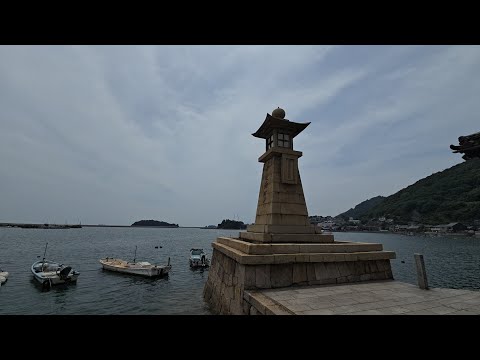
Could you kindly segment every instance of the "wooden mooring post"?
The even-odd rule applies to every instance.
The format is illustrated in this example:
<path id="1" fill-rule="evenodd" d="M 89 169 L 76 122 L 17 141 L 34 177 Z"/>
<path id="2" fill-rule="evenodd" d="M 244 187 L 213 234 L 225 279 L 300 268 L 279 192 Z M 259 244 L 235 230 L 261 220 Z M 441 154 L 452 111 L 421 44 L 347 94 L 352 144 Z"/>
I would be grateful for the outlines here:
<path id="1" fill-rule="evenodd" d="M 428 284 L 423 254 L 421 254 L 415 253 L 414 255 L 417 273 L 417 278 L 419 287 L 422 289 L 428 290 L 429 289 Z"/>

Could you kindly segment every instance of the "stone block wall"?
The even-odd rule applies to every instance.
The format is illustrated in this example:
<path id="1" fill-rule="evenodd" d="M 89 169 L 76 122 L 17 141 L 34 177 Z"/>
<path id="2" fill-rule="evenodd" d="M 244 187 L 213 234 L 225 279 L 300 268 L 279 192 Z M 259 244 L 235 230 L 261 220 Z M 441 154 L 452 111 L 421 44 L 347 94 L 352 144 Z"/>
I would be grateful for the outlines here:
<path id="1" fill-rule="evenodd" d="M 204 298 L 214 313 L 223 315 L 228 314 L 240 315 L 243 314 L 243 297 L 245 274 L 245 266 L 237 262 L 229 257 L 214 249 L 208 276 L 207 282 L 204 288 Z"/>
<path id="2" fill-rule="evenodd" d="M 264 265 L 243 265 L 215 249 L 214 249 L 207 282 L 204 289 L 204 299 L 209 304 L 212 311 L 217 314 L 250 314 L 249 305 L 244 305 L 244 290 L 276 288 L 292 286 L 332 284 L 350 283 L 364 281 L 393 279 L 390 260 L 347 261 L 337 262 L 297 263 L 272 264 Z"/>

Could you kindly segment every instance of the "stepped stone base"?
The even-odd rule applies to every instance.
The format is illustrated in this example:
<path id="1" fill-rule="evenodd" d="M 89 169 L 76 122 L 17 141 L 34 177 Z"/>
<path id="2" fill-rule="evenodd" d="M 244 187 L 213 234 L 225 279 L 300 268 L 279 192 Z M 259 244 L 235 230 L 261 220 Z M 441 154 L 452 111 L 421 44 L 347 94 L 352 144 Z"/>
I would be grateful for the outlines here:
<path id="1" fill-rule="evenodd" d="M 285 287 L 299 285 L 338 284 L 374 280 L 393 279 L 390 260 L 395 258 L 395 252 L 382 251 L 382 244 L 339 242 L 308 244 L 289 243 L 281 244 L 259 244 L 251 243 L 238 239 L 220 237 L 212 245 L 214 249 L 208 279 L 204 289 L 204 297 L 214 313 L 221 314 L 250 314 L 251 305 L 244 298 L 244 291 L 252 289 L 263 289 Z"/>
<path id="2" fill-rule="evenodd" d="M 334 240 L 333 235 L 325 234 L 303 233 L 288 233 L 282 234 L 266 233 L 244 232 L 240 232 L 240 239 L 260 243 L 332 243 Z"/>
<path id="3" fill-rule="evenodd" d="M 247 232 L 259 233 L 280 234 L 318 234 L 322 233 L 321 228 L 310 225 L 309 226 L 301 225 L 263 225 L 253 224 L 247 226 Z"/>

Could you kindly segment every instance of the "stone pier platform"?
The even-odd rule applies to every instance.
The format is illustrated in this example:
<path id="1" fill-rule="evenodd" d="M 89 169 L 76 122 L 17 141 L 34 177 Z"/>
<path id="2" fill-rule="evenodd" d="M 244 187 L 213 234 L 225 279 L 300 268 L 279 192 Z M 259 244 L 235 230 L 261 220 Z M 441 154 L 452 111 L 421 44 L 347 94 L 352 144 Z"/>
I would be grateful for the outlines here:
<path id="1" fill-rule="evenodd" d="M 245 290 L 243 297 L 245 307 L 250 315 L 480 315 L 480 291 L 434 288 L 427 290 L 423 290 L 414 285 L 392 280 L 345 284 L 296 287 L 256 290 Z"/>

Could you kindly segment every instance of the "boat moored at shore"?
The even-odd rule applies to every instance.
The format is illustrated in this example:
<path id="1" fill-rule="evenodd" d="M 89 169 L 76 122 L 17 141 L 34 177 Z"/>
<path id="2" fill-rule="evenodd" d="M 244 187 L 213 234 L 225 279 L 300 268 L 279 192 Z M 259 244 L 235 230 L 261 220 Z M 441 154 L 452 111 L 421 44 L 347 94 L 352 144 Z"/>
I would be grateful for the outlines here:
<path id="1" fill-rule="evenodd" d="M 159 277 L 167 275 L 171 269 L 170 258 L 169 259 L 167 265 L 155 265 L 145 261 L 135 262 L 130 262 L 120 259 L 107 257 L 107 258 L 100 259 L 103 269 L 106 270 L 129 274 L 150 277 Z"/>
<path id="2" fill-rule="evenodd" d="M 78 271 L 73 270 L 71 266 L 66 266 L 57 262 L 52 261 L 43 259 L 35 262 L 31 267 L 31 271 L 35 279 L 41 284 L 43 288 L 49 290 L 51 286 L 60 284 L 76 282 L 80 274 Z"/>
<path id="3" fill-rule="evenodd" d="M 73 270 L 71 266 L 67 266 L 61 263 L 53 261 L 47 260 L 45 259 L 48 243 L 47 241 L 45 248 L 43 259 L 38 261 L 34 262 L 31 267 L 31 271 L 35 279 L 42 285 L 42 289 L 48 290 L 54 285 L 69 283 L 75 283 L 79 277 L 80 273 L 74 270 Z"/>
<path id="4" fill-rule="evenodd" d="M 190 251 L 190 257 L 189 261 L 191 269 L 192 268 L 201 268 L 208 267 L 210 263 L 209 259 L 207 255 L 204 251 L 203 249 L 192 248 Z"/>

